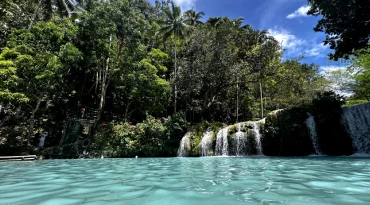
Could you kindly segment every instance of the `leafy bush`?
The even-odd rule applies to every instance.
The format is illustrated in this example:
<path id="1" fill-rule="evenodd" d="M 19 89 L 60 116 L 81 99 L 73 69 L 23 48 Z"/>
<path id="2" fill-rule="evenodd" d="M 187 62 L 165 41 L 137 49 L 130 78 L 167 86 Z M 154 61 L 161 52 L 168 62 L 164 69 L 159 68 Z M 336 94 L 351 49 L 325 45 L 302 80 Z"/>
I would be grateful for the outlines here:
<path id="1" fill-rule="evenodd" d="M 153 157 L 176 156 L 178 146 L 183 135 L 185 134 L 187 125 L 181 116 L 181 112 L 176 115 L 168 118 L 155 119 L 153 116 L 148 115 L 144 121 L 135 125 L 132 125 L 126 122 L 124 123 L 117 123 L 113 122 L 107 126 L 104 130 L 96 134 L 95 141 L 92 145 L 92 149 L 99 153 L 100 152 L 111 152 L 113 157 L 133 157 L 137 155 L 144 157 Z"/>

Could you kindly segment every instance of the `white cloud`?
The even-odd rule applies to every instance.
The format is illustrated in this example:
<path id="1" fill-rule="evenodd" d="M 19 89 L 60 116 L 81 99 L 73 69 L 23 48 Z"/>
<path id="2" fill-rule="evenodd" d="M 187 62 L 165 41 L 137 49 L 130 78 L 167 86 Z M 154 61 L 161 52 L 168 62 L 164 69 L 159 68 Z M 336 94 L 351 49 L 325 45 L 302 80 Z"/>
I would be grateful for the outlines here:
<path id="1" fill-rule="evenodd" d="M 315 43 L 311 45 L 311 48 L 306 50 L 305 53 L 306 56 L 322 56 L 325 55 L 321 52 L 327 49 L 327 46 L 326 46 L 322 43 L 315 44 Z"/>
<path id="2" fill-rule="evenodd" d="M 279 42 L 280 42 L 283 48 L 291 51 L 295 50 L 301 46 L 305 45 L 305 41 L 296 37 L 296 36 L 292 34 L 288 31 L 284 29 L 277 27 L 272 28 L 274 29 L 268 29 L 269 33 Z"/>
<path id="3" fill-rule="evenodd" d="M 298 9 L 292 13 L 287 16 L 288 19 L 292 19 L 298 17 L 307 17 L 307 13 L 310 8 L 310 6 L 308 5 L 306 6 L 302 6 Z"/>
<path id="4" fill-rule="evenodd" d="M 175 4 L 180 6 L 182 11 L 184 12 L 194 7 L 195 7 L 195 2 L 198 0 L 174 0 L 174 2 Z"/>
<path id="5" fill-rule="evenodd" d="M 275 27 L 273 28 L 268 30 L 271 36 L 273 36 L 277 41 L 281 43 L 283 49 L 286 49 L 285 53 L 287 57 L 296 57 L 300 55 L 302 55 L 308 57 L 322 57 L 324 56 L 323 51 L 327 49 L 328 49 L 328 47 L 323 45 L 323 43 L 317 43 L 314 39 L 309 41 L 299 38 L 287 30 L 284 29 L 279 27 Z"/>

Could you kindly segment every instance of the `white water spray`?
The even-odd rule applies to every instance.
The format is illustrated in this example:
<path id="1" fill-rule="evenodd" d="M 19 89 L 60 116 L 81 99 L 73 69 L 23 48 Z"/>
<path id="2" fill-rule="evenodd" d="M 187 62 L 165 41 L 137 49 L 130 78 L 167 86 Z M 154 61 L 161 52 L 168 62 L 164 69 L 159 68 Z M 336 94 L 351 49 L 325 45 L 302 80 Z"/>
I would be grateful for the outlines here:
<path id="1" fill-rule="evenodd" d="M 356 105 L 349 107 L 343 108 L 342 113 L 342 122 L 348 132 L 352 138 L 352 142 L 354 150 L 355 150 L 356 154 L 370 154 L 370 102 L 365 104 Z"/>
<path id="2" fill-rule="evenodd" d="M 188 156 L 188 152 L 189 152 L 188 148 L 190 145 L 190 132 L 186 133 L 184 137 L 181 139 L 179 148 L 177 154 L 178 157 L 186 157 Z"/>
<path id="3" fill-rule="evenodd" d="M 315 152 L 316 155 L 322 155 L 322 153 L 321 153 L 317 137 L 316 126 L 315 120 L 313 116 L 309 113 L 307 113 L 308 117 L 305 121 L 305 123 L 308 129 L 309 129 L 310 135 L 313 145 Z"/>
<path id="4" fill-rule="evenodd" d="M 215 152 L 217 156 L 228 156 L 228 141 L 227 137 L 229 130 L 229 126 L 220 130 L 217 134 L 216 143 Z"/>
<path id="5" fill-rule="evenodd" d="M 201 140 L 200 145 L 200 152 L 201 156 L 211 156 L 212 140 L 212 133 L 210 131 L 206 131 L 208 132 L 205 132 Z"/>
<path id="6" fill-rule="evenodd" d="M 254 122 L 253 125 L 253 130 L 255 138 L 256 144 L 257 155 L 263 155 L 262 151 L 261 138 L 260 131 L 259 127 L 260 129 L 258 122 Z"/>
<path id="7" fill-rule="evenodd" d="M 241 127 L 242 123 L 238 123 L 237 126 L 237 132 L 235 134 L 234 143 L 234 147 L 236 147 L 236 150 L 235 155 L 237 156 L 241 156 L 246 155 L 245 148 L 246 144 L 246 140 L 245 133 L 241 132 Z"/>

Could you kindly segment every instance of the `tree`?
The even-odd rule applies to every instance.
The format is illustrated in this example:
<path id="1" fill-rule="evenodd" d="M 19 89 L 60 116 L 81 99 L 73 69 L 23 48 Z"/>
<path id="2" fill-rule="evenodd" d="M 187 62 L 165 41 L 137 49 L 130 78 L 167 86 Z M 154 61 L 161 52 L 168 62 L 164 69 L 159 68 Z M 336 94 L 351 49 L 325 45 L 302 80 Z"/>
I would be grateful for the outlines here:
<path id="1" fill-rule="evenodd" d="M 267 106 L 271 109 L 283 109 L 301 105 L 305 103 L 310 103 L 312 99 L 316 97 L 316 93 L 322 93 L 327 86 L 327 81 L 319 73 L 319 66 L 314 64 L 305 64 L 300 62 L 301 58 L 297 58 L 295 59 L 289 59 L 282 62 L 276 73 L 268 79 L 270 81 L 266 89 L 266 95 L 270 100 Z"/>
<path id="2" fill-rule="evenodd" d="M 168 82 L 160 77 L 167 71 L 167 67 L 162 64 L 168 60 L 168 55 L 157 49 L 153 48 L 150 52 L 146 54 L 145 58 L 137 62 L 126 62 L 118 72 L 115 79 L 113 79 L 114 94 L 113 101 L 115 109 L 117 114 L 121 113 L 125 122 L 132 120 L 131 115 L 134 113 L 144 116 L 149 113 L 152 114 L 161 113 L 169 101 L 170 87 Z M 140 47 L 146 50 L 147 48 L 143 46 Z"/>
<path id="3" fill-rule="evenodd" d="M 143 58 L 131 59 L 138 56 L 133 54 L 140 51 L 139 47 L 148 40 L 146 35 L 150 34 L 152 29 L 152 25 L 146 18 L 144 14 L 150 12 L 150 7 L 142 7 L 147 2 L 144 0 L 133 1 L 125 0 L 112 0 L 112 1 L 93 4 L 88 12 L 86 12 L 80 17 L 79 30 L 79 38 L 82 39 L 79 46 L 84 54 L 84 63 L 83 67 L 90 79 L 95 79 L 93 85 L 97 94 L 98 100 L 98 111 L 96 119 L 97 123 L 101 121 L 105 106 L 108 92 L 108 88 L 111 84 L 112 79 L 115 78 L 117 74 L 121 73 L 120 69 L 126 69 L 127 64 L 139 61 Z"/>
<path id="4" fill-rule="evenodd" d="M 243 50 L 245 52 L 244 57 L 246 61 L 246 64 L 249 69 L 250 73 L 254 75 L 259 85 L 260 100 L 261 112 L 261 118 L 265 117 L 264 116 L 263 111 L 264 111 L 263 100 L 263 90 L 262 86 L 265 80 L 270 76 L 274 75 L 278 69 L 280 65 L 280 60 L 281 54 L 280 50 L 281 48 L 279 44 L 273 37 L 269 36 L 267 31 L 263 31 L 253 30 L 250 26 L 246 26 L 242 28 L 245 29 L 246 33 L 249 37 L 247 38 L 248 40 Z"/>
<path id="5" fill-rule="evenodd" d="M 3 97 L 6 101 L 1 103 L 11 102 L 15 100 L 26 110 L 30 110 L 30 114 L 28 120 L 28 125 L 27 144 L 30 145 L 30 139 L 33 134 L 33 130 L 35 122 L 36 114 L 39 110 L 41 103 L 54 93 L 61 89 L 61 78 L 66 71 L 61 63 L 61 58 L 66 58 L 70 59 L 77 58 L 81 55 L 75 46 L 71 42 L 75 35 L 74 27 L 69 21 L 62 21 L 57 24 L 50 22 L 49 23 L 39 22 L 29 29 L 13 30 L 7 43 L 10 49 L 5 49 L 1 55 L 4 60 L 5 68 L 1 74 L 4 83 L 10 85 L 5 88 L 5 92 L 1 92 Z M 67 63 L 74 63 L 72 61 Z"/>
<path id="6" fill-rule="evenodd" d="M 14 60 L 20 55 L 20 53 L 13 50 L 11 50 L 7 48 L 6 47 L 0 55 L 0 101 L 2 105 L 11 103 L 15 104 L 29 101 L 29 99 L 24 93 L 20 92 L 17 88 L 20 82 L 19 76 L 17 74 L 17 69 L 15 66 Z"/>
<path id="7" fill-rule="evenodd" d="M 197 12 L 193 9 L 191 9 L 184 13 L 185 18 L 186 18 L 184 22 L 189 25 L 193 26 L 197 26 L 198 25 L 203 24 L 203 22 L 199 20 L 202 19 L 205 14 L 204 12 L 195 13 Z"/>
<path id="8" fill-rule="evenodd" d="M 353 93 L 352 88 L 353 88 L 352 84 L 353 86 L 354 77 L 353 72 L 350 71 L 350 69 L 342 68 L 337 68 L 339 69 L 329 70 L 325 71 L 324 76 L 328 81 L 328 85 L 329 89 L 333 91 L 337 94 L 343 95 L 347 97 L 351 96 Z"/>
<path id="9" fill-rule="evenodd" d="M 370 102 L 370 49 L 361 49 L 363 50 L 356 51 L 356 55 L 357 56 L 352 59 L 352 66 L 350 67 L 350 71 L 352 71 L 353 75 L 354 82 L 350 83 L 349 82 L 349 86 L 354 93 L 354 98 L 357 99 L 365 99 Z"/>
<path id="10" fill-rule="evenodd" d="M 11 28 L 17 29 L 21 29 L 26 28 L 30 29 L 33 25 L 39 21 L 50 21 L 57 13 L 60 19 L 66 16 L 70 17 L 74 17 L 83 10 L 83 7 L 89 5 L 93 0 L 84 1 L 78 0 L 6 0 L 0 2 L 0 47 L 5 46 L 7 39 L 11 32 Z"/>
<path id="11" fill-rule="evenodd" d="M 370 32 L 370 15 L 368 15 L 370 8 L 370 0 L 307 0 L 311 7 L 308 12 L 309 15 L 317 16 L 321 15 L 322 17 L 314 29 L 317 32 L 326 32 L 326 38 L 324 41 L 324 45 L 329 44 L 331 49 L 334 49 L 334 53 L 329 54 L 330 58 L 336 60 L 343 58 L 347 59 L 354 54 L 354 51 L 362 48 L 369 48 Z"/>
<path id="12" fill-rule="evenodd" d="M 187 110 L 190 110 L 193 116 L 206 120 L 212 120 L 231 121 L 231 114 L 228 110 L 232 107 L 227 104 L 226 98 L 227 92 L 230 87 L 234 87 L 235 80 L 233 72 L 239 64 L 237 57 L 236 34 L 235 30 L 240 28 L 233 25 L 229 19 L 224 19 L 224 23 L 220 24 L 218 28 L 210 26 L 209 24 L 199 25 L 193 34 L 188 45 L 188 49 L 184 50 L 179 62 L 179 77 L 178 81 L 179 87 L 179 97 L 184 104 Z"/>
<path id="13" fill-rule="evenodd" d="M 163 11 L 165 15 L 165 19 L 163 19 L 159 20 L 159 24 L 163 26 L 162 27 L 159 31 L 159 33 L 163 35 L 163 41 L 165 42 L 169 37 L 173 35 L 174 37 L 174 64 L 175 62 L 174 69 L 174 94 L 175 92 L 174 101 L 174 113 L 176 113 L 177 101 L 177 42 L 178 38 L 180 39 L 184 39 L 187 31 L 187 25 L 185 21 L 186 20 L 184 15 L 182 15 L 180 7 L 175 5 L 172 0 L 170 3 L 171 8 L 167 6 L 163 8 Z"/>

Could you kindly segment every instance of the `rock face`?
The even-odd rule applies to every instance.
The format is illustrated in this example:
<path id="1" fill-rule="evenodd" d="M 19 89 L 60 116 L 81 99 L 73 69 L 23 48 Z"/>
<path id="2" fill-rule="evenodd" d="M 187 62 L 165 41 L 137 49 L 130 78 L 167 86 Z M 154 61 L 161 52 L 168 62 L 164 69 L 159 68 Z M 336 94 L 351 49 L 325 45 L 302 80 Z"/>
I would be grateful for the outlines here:
<path id="1" fill-rule="evenodd" d="M 355 153 L 360 154 L 370 154 L 370 103 L 346 107 L 341 110 L 341 117 L 336 117 L 334 120 L 342 122 L 337 129 L 348 131 L 340 134 L 327 136 L 319 133 L 329 133 L 325 129 L 325 123 L 320 116 L 317 118 L 309 113 L 307 108 L 294 108 L 287 110 L 277 110 L 270 113 L 263 120 L 242 122 L 212 130 L 209 128 L 197 137 L 191 132 L 187 133 L 181 141 L 178 156 L 241 156 L 256 155 L 279 156 L 297 156 L 320 155 L 347 155 Z M 326 146 L 328 142 L 339 146 L 331 148 L 330 153 Z M 353 150 L 343 149 L 343 147 L 352 147 L 353 144 Z M 330 118 L 325 118 L 326 122 L 332 119 Z"/>
<path id="2" fill-rule="evenodd" d="M 370 154 L 370 102 L 365 104 L 356 105 L 349 107 L 343 108 L 342 113 L 342 122 L 345 127 L 347 132 L 351 136 L 353 148 L 355 153 L 360 154 Z"/>

